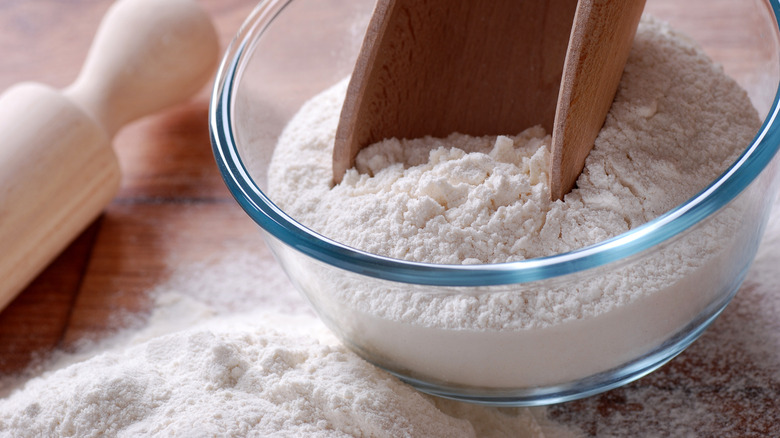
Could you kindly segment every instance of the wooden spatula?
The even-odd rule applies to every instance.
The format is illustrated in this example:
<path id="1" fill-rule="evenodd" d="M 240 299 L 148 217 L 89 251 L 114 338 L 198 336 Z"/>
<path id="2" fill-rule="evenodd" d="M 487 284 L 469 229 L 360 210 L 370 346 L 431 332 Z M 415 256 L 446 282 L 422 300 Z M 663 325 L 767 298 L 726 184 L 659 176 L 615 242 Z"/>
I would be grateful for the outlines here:
<path id="1" fill-rule="evenodd" d="M 336 135 L 333 159 L 334 182 L 339 183 L 361 148 L 386 138 L 414 138 L 430 135 L 440 137 L 456 132 L 477 136 L 518 133 L 531 126 L 540 125 L 553 132 L 553 168 L 549 174 L 563 182 L 550 182 L 558 190 L 552 194 L 558 199 L 573 186 L 613 99 L 645 1 L 637 0 L 541 0 L 535 1 L 495 0 L 480 2 L 469 0 L 379 0 L 369 25 L 348 89 Z"/>

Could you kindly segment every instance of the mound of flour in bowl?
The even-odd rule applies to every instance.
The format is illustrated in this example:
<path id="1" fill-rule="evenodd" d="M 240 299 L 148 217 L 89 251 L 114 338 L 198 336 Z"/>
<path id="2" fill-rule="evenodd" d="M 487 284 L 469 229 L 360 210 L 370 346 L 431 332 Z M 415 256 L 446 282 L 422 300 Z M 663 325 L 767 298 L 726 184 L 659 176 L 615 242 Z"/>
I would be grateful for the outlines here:
<path id="1" fill-rule="evenodd" d="M 551 255 L 587 246 L 640 226 L 694 196 L 732 164 L 757 131 L 761 123 L 745 91 L 691 41 L 656 20 L 645 18 L 641 23 L 614 102 L 575 189 L 561 201 L 550 202 L 546 171 L 549 160 L 549 136 L 537 126 L 516 135 L 478 138 L 455 134 L 443 139 L 386 140 L 363 149 L 340 185 L 332 186 L 332 146 L 347 82 L 339 83 L 306 103 L 281 134 L 268 170 L 268 193 L 273 201 L 299 222 L 330 238 L 373 253 L 415 261 L 454 264 L 498 263 Z M 652 351 L 701 315 L 713 312 L 724 286 L 740 275 L 730 258 L 743 248 L 741 231 L 754 229 L 744 206 L 732 205 L 670 244 L 662 245 L 640 262 L 589 270 L 576 279 L 485 288 L 467 293 L 410 287 L 368 278 L 336 278 L 329 272 L 311 273 L 311 282 L 323 283 L 314 299 L 324 309 L 340 316 L 340 333 L 373 361 L 418 377 L 474 387 L 500 388 L 558 384 L 606 371 Z"/>
<path id="2" fill-rule="evenodd" d="M 311 100 L 293 119 L 279 140 L 269 171 L 268 191 L 275 203 L 300 222 L 330 238 L 373 253 L 408 260 L 451 264 L 496 263 L 533 258 L 569 251 L 604 240 L 638 226 L 675 207 L 705 187 L 731 164 L 757 131 L 760 122 L 745 92 L 690 42 L 678 37 L 667 26 L 646 20 L 640 26 L 616 99 L 574 190 L 561 202 L 550 202 L 548 184 L 549 138 L 541 127 L 530 128 L 519 135 L 477 138 L 456 134 L 443 139 L 386 140 L 360 151 L 355 169 L 348 170 L 343 182 L 333 188 L 331 168 L 332 144 L 346 85 L 345 81 Z"/>

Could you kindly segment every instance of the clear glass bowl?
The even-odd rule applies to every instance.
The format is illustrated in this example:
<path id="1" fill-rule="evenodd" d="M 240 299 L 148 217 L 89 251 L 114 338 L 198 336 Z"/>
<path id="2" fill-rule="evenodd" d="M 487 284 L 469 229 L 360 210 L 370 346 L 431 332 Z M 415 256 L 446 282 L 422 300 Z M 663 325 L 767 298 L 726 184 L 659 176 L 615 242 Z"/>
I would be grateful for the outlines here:
<path id="1" fill-rule="evenodd" d="M 350 248 L 307 229 L 283 212 L 265 194 L 267 166 L 281 130 L 304 102 L 351 73 L 374 2 L 347 0 L 270 0 L 261 2 L 245 22 L 226 53 L 215 84 L 210 111 L 210 125 L 214 153 L 224 180 L 237 201 L 261 228 L 267 242 L 294 284 L 309 300 L 322 319 L 346 345 L 371 362 L 425 392 L 461 400 L 494 405 L 540 405 L 581 398 L 630 382 L 658 368 L 692 343 L 728 303 L 738 289 L 755 254 L 778 185 L 776 153 L 780 144 L 777 92 L 780 75 L 778 25 L 779 1 L 648 0 L 646 10 L 703 43 L 704 50 L 746 89 L 764 121 L 761 129 L 737 162 L 703 191 L 663 216 L 625 234 L 573 252 L 514 263 L 464 266 L 424 264 L 385 258 Z M 537 293 L 581 293 L 595 278 L 639 278 L 676 257 L 691 269 L 672 283 L 652 285 L 641 297 L 595 317 L 586 316 L 550 326 L 523 329 L 479 330 L 457 325 L 431 326 L 421 323 L 400 323 L 384 309 L 368 306 L 356 298 L 356 291 L 371 289 L 402 299 L 436 300 L 468 295 L 478 300 L 507 299 L 531 300 Z M 714 7 L 730 11 L 726 14 L 712 14 Z"/>

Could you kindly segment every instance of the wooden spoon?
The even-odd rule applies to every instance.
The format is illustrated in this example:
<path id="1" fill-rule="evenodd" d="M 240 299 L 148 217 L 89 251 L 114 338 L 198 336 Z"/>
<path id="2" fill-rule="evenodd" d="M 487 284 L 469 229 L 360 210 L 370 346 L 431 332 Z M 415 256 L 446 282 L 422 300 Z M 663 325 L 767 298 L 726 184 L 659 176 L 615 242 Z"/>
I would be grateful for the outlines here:
<path id="1" fill-rule="evenodd" d="M 333 158 L 334 182 L 339 183 L 361 148 L 386 138 L 415 138 L 428 135 L 442 137 L 457 132 L 476 136 L 518 133 L 531 126 L 540 125 L 554 134 L 551 177 L 565 182 L 550 182 L 558 191 L 552 195 L 558 199 L 573 186 L 605 117 L 615 93 L 645 1 L 641 0 L 552 0 L 536 1 L 494 0 L 483 2 L 468 0 L 379 0 L 369 25 L 348 89 L 336 135 Z M 567 152 L 556 151 L 565 145 Z"/>

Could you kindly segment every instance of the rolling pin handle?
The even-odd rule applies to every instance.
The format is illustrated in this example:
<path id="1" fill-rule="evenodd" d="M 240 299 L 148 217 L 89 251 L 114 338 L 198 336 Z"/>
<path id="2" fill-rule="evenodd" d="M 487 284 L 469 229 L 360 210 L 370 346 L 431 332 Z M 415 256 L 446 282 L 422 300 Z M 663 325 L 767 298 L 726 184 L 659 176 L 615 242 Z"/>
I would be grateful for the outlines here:
<path id="1" fill-rule="evenodd" d="M 111 138 L 125 123 L 185 100 L 198 91 L 211 76 L 217 65 L 219 48 L 216 32 L 208 14 L 194 0 L 119 0 L 109 9 L 101 23 L 87 58 L 77 80 L 64 91 L 66 96 L 78 104 L 102 126 Z"/>

